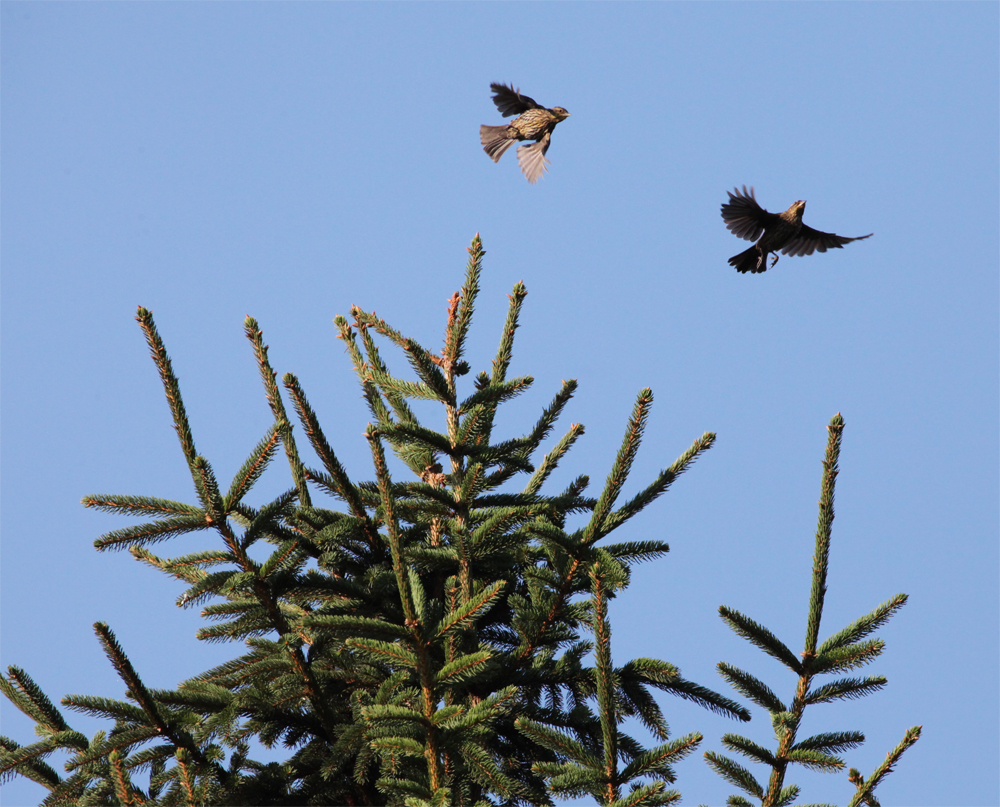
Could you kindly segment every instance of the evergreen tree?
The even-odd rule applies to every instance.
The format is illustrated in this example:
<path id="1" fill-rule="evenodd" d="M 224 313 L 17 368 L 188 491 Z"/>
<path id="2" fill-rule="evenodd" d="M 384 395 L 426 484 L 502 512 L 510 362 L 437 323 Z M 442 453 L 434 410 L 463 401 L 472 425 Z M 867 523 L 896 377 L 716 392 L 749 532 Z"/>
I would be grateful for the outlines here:
<path id="1" fill-rule="evenodd" d="M 450 299 L 443 350 L 437 355 L 358 307 L 336 321 L 373 418 L 365 432 L 375 472 L 372 481 L 353 481 L 334 452 L 296 376 L 286 374 L 280 390 L 256 320 L 244 323 L 274 420 L 225 491 L 195 444 L 171 362 L 148 309 L 137 314 L 161 378 L 196 495 L 194 504 L 136 495 L 87 495 L 85 506 L 148 520 L 98 538 L 98 550 L 128 549 L 135 558 L 184 582 L 181 606 L 201 606 L 208 622 L 199 639 L 242 643 L 242 655 L 166 690 L 147 688 L 108 625 L 96 623 L 97 638 L 126 688 L 126 700 L 67 695 L 66 709 L 111 720 L 111 729 L 88 738 L 76 730 L 23 670 L 11 666 L 0 690 L 37 723 L 38 742 L 25 746 L 1 737 L 0 776 L 24 775 L 50 790 L 43 804 L 270 805 L 548 805 L 556 795 L 581 795 L 610 807 L 670 804 L 680 800 L 672 765 L 700 745 L 700 733 L 671 740 L 653 689 L 668 692 L 730 717 L 749 720 L 745 707 L 681 676 L 675 665 L 647 657 L 612 666 L 609 603 L 628 585 L 631 565 L 662 556 L 669 547 L 657 540 L 609 543 L 606 538 L 666 491 L 716 439 L 707 432 L 633 497 L 620 502 L 648 418 L 653 394 L 640 390 L 613 467 L 597 496 L 587 496 L 589 477 L 579 476 L 562 491 L 542 492 L 546 482 L 584 430 L 573 424 L 543 457 L 538 453 L 577 386 L 565 383 L 524 436 L 502 439 L 493 431 L 498 407 L 530 387 L 531 377 L 507 377 L 526 288 L 516 283 L 495 359 L 460 396 L 459 380 L 471 371 L 464 354 L 485 255 L 478 235 L 472 243 L 464 286 Z M 763 684 L 740 670 L 719 666 L 740 692 L 775 714 L 780 749 L 773 754 L 728 734 L 726 744 L 771 764 L 774 771 L 764 804 L 788 804 L 795 794 L 781 783 L 787 762 L 830 766 L 833 752 L 861 741 L 854 732 L 795 741 L 795 724 L 805 704 L 866 693 L 879 682 L 846 680 L 809 691 L 811 676 L 864 664 L 882 649 L 867 637 L 903 602 L 898 599 L 815 647 L 825 583 L 824 553 L 803 662 L 796 660 L 772 635 L 732 610 L 723 614 L 741 633 L 807 678 L 802 694 L 787 711 Z M 248 493 L 281 449 L 290 465 L 292 487 L 261 507 L 247 504 Z M 154 555 L 149 546 L 197 530 L 207 536 L 203 550 L 171 559 Z M 403 352 L 416 378 L 403 380 L 382 360 L 377 337 Z M 430 401 L 443 408 L 443 431 L 418 419 L 413 401 Z M 716 769 L 743 787 L 753 778 L 730 759 L 708 755 Z M 871 792 L 895 758 L 865 781 L 854 771 L 859 803 L 877 804 Z M 251 758 L 251 742 L 288 749 L 285 761 L 264 763 Z M 657 744 L 648 749 L 621 729 L 630 716 L 651 732 Z M 299 450 L 288 404 L 319 464 L 307 466 Z M 69 752 L 64 777 L 45 761 L 55 751 Z M 410 478 L 392 478 L 386 449 L 398 457 Z M 320 506 L 319 493 L 337 506 Z"/>

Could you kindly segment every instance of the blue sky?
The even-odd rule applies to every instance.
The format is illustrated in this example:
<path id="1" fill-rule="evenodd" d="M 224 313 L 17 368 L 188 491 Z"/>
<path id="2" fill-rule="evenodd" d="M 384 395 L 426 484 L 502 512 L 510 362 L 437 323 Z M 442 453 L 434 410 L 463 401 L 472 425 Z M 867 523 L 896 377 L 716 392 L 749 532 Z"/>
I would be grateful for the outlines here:
<path id="1" fill-rule="evenodd" d="M 260 320 L 277 371 L 297 373 L 339 453 L 356 479 L 372 476 L 362 430 L 369 419 L 331 319 L 358 303 L 430 347 L 441 340 L 448 296 L 460 286 L 470 238 L 481 232 L 488 256 L 469 356 L 475 371 L 491 361 L 512 285 L 523 278 L 529 290 L 511 372 L 537 379 L 500 422 L 512 436 L 526 430 L 565 377 L 581 382 L 565 419 L 588 427 L 552 489 L 581 473 L 605 478 L 638 390 L 649 385 L 657 397 L 629 495 L 709 429 L 719 442 L 667 495 L 615 537 L 667 539 L 671 555 L 641 568 L 611 610 L 616 661 L 648 655 L 676 663 L 687 678 L 732 695 L 714 668 L 722 660 L 747 668 L 788 698 L 795 682 L 723 626 L 716 609 L 725 603 L 764 623 L 795 648 L 803 640 L 826 423 L 840 410 L 846 423 L 823 637 L 900 591 L 911 601 L 880 633 L 888 649 L 866 672 L 888 676 L 888 688 L 862 701 L 814 709 L 807 731 L 863 730 L 869 741 L 846 761 L 869 773 L 913 724 L 925 732 L 879 792 L 883 805 L 969 807 L 1000 802 L 998 678 L 998 13 L 997 3 L 275 4 L 2 3 L 2 508 L 1 663 L 23 666 L 54 699 L 70 694 L 124 695 L 90 628 L 107 620 L 150 686 L 169 687 L 239 651 L 195 641 L 199 615 L 173 605 L 182 587 L 122 554 L 97 554 L 92 540 L 129 522 L 82 509 L 83 494 L 130 493 L 195 500 L 153 365 L 134 317 L 137 304 L 151 308 L 179 375 L 198 448 L 228 480 L 271 422 L 242 323 L 248 313 Z M 727 233 L 718 212 L 727 190 L 746 183 L 771 212 L 807 199 L 806 224 L 834 233 L 875 237 L 820 256 L 785 258 L 764 275 L 737 275 L 726 260 L 749 245 Z M 533 187 L 520 174 L 512 151 L 495 166 L 479 148 L 478 125 L 501 122 L 488 94 L 490 81 L 510 81 L 546 106 L 564 105 L 573 115 L 554 132 L 549 173 Z M 676 700 L 662 703 L 675 736 L 699 730 L 712 751 L 727 730 L 770 742 L 766 715 L 740 726 Z M 684 804 L 720 804 L 732 791 L 696 756 L 677 767 Z M 845 776 L 795 772 L 805 801 L 846 802 L 852 789 Z M 19 780 L 0 789 L 3 805 L 37 804 L 42 788 Z M 2 733 L 30 743 L 31 723 L 3 702 Z M 276 462 L 256 501 L 288 487 L 285 466 Z M 165 556 L 194 550 L 195 540 L 158 547 Z M 100 724 L 73 718 L 89 734 Z"/>

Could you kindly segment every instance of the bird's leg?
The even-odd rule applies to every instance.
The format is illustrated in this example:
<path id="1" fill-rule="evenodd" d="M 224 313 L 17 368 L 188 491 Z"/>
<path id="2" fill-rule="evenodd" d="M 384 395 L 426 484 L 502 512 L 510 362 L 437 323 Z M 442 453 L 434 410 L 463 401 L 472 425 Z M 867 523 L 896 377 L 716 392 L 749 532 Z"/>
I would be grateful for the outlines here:
<path id="1" fill-rule="evenodd" d="M 762 271 L 766 270 L 767 253 L 763 250 L 759 244 L 755 245 L 758 254 L 755 271 Z M 763 265 L 764 269 L 760 269 Z"/>
<path id="2" fill-rule="evenodd" d="M 774 268 L 779 259 L 779 256 L 777 252 L 776 252 L 772 254 L 772 260 L 770 268 Z"/>

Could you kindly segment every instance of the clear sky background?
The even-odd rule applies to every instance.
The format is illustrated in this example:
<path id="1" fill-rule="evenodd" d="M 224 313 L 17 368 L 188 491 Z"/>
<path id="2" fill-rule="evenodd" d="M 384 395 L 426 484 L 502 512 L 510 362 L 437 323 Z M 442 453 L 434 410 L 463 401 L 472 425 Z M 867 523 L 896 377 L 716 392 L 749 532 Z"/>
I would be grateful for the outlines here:
<path id="1" fill-rule="evenodd" d="M 583 472 L 604 480 L 638 390 L 650 385 L 657 399 L 628 496 L 709 429 L 719 442 L 657 503 L 614 537 L 669 540 L 671 555 L 637 569 L 630 589 L 612 605 L 614 660 L 656 656 L 678 665 L 685 677 L 735 697 L 714 669 L 723 660 L 745 667 L 790 700 L 792 675 L 730 632 L 716 614 L 721 603 L 743 611 L 802 649 L 826 423 L 840 410 L 846 421 L 823 638 L 900 591 L 911 601 L 879 634 L 889 647 L 863 674 L 886 674 L 890 685 L 872 698 L 810 710 L 805 731 L 863 730 L 869 741 L 845 758 L 867 775 L 913 724 L 925 731 L 878 794 L 886 807 L 998 805 L 998 725 L 998 21 L 997 3 L 277 4 L 2 3 L 2 663 L 23 666 L 55 700 L 70 693 L 123 697 L 123 688 L 93 637 L 92 622 L 107 620 L 149 685 L 168 688 L 241 650 L 195 641 L 199 615 L 174 606 L 183 586 L 120 553 L 96 553 L 93 539 L 134 522 L 87 511 L 78 502 L 87 493 L 132 493 L 195 501 L 154 366 L 133 315 L 138 304 L 151 308 L 175 364 L 198 446 L 226 484 L 271 421 L 242 322 L 248 313 L 260 320 L 276 371 L 297 373 L 340 455 L 356 479 L 372 478 L 363 429 L 369 418 L 331 319 L 357 303 L 430 347 L 440 347 L 448 296 L 461 285 L 469 241 L 480 231 L 488 256 L 469 358 L 476 371 L 491 361 L 513 283 L 523 279 L 529 289 L 511 373 L 533 375 L 537 383 L 499 421 L 510 437 L 524 432 L 566 377 L 581 384 L 558 435 L 576 421 L 588 428 L 551 490 Z M 765 275 L 737 275 L 726 259 L 749 246 L 726 231 L 718 212 L 729 188 L 746 183 L 773 213 L 805 198 L 807 225 L 868 240 L 808 258 L 785 257 Z M 502 121 L 489 98 L 490 81 L 510 81 L 540 102 L 573 113 L 554 133 L 550 172 L 534 187 L 520 175 L 513 150 L 495 166 L 480 149 L 478 125 Z M 662 700 L 674 736 L 700 730 L 710 751 L 729 730 L 772 744 L 767 715 L 741 725 L 674 699 Z M 677 766 L 684 804 L 721 804 L 732 791 L 697 755 Z M 847 802 L 852 789 L 846 776 L 794 772 L 805 801 Z M 0 789 L 3 805 L 37 804 L 43 789 L 20 779 Z M 3 701 L 2 733 L 31 743 L 31 723 Z M 289 487 L 286 463 L 275 462 L 254 503 Z M 205 535 L 153 548 L 162 556 L 194 551 Z M 72 716 L 88 735 L 106 725 Z"/>

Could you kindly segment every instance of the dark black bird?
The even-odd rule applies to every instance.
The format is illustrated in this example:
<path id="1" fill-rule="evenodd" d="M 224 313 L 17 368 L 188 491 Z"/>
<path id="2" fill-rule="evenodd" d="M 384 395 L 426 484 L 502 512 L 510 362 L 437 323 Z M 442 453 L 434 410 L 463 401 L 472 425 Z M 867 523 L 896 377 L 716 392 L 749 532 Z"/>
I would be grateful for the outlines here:
<path id="1" fill-rule="evenodd" d="M 852 238 L 818 231 L 802 223 L 806 201 L 796 201 L 782 214 L 772 214 L 760 207 L 755 198 L 753 186 L 748 195 L 745 184 L 742 191 L 728 192 L 729 201 L 721 206 L 721 214 L 730 232 L 744 239 L 758 241 L 753 247 L 729 259 L 728 263 L 742 273 L 749 272 L 756 273 L 765 272 L 768 253 L 775 253 L 771 266 L 777 264 L 779 251 L 783 254 L 794 256 L 810 255 L 817 250 L 822 253 L 832 248 L 842 248 L 844 244 L 868 238 L 873 234 Z"/>
<path id="2" fill-rule="evenodd" d="M 499 126 L 481 125 L 480 130 L 481 142 L 486 153 L 496 162 L 515 141 L 536 140 L 532 145 L 520 146 L 517 150 L 518 162 L 529 183 L 535 183 L 546 170 L 547 161 L 544 156 L 549 146 L 552 132 L 558 123 L 571 115 L 563 107 L 544 108 L 531 98 L 521 94 L 510 86 L 491 82 L 495 105 L 504 117 L 519 115 L 512 123 Z"/>

